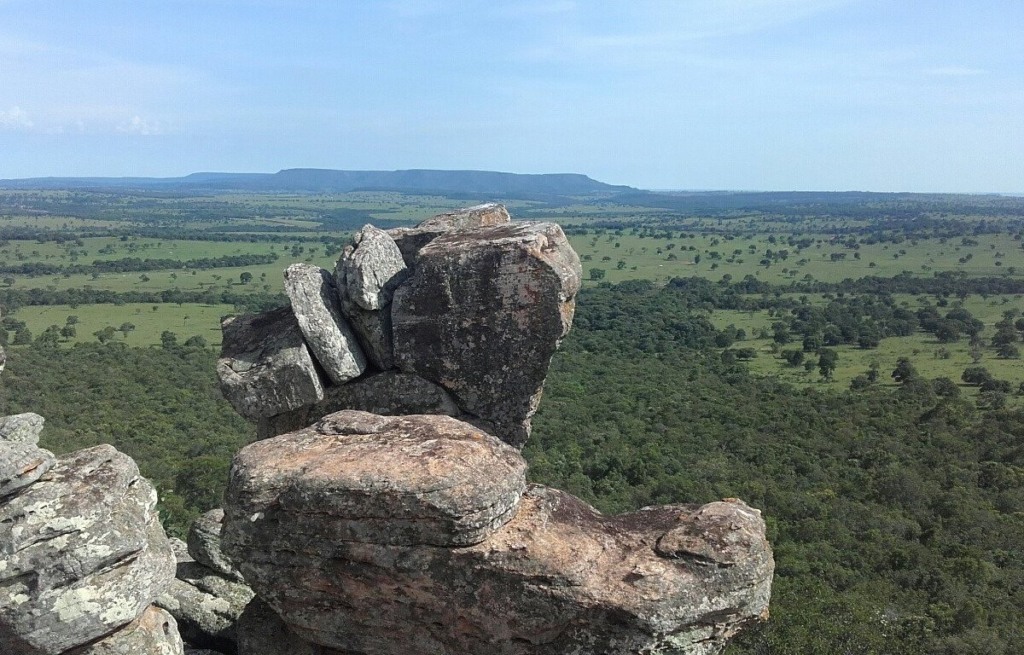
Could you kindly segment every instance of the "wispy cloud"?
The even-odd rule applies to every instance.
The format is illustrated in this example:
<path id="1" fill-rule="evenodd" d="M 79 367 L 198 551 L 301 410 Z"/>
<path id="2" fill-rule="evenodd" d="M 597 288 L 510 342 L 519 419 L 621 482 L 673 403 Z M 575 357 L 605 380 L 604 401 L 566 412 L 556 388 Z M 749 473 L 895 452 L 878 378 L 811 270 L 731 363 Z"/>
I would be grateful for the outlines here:
<path id="1" fill-rule="evenodd" d="M 0 110 L 0 128 L 12 130 L 25 130 L 33 128 L 35 124 L 27 112 L 18 106 L 14 106 L 7 110 Z"/>
<path id="2" fill-rule="evenodd" d="M 149 136 L 162 134 L 163 131 L 159 121 L 144 119 L 136 114 L 124 122 L 117 126 L 117 131 L 128 134 L 133 135 Z"/>

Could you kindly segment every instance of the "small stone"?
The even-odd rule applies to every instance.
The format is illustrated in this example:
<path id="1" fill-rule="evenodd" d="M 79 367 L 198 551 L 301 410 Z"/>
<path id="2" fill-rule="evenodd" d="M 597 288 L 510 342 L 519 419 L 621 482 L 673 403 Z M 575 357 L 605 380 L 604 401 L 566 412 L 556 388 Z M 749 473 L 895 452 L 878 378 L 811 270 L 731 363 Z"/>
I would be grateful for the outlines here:
<path id="1" fill-rule="evenodd" d="M 26 442 L 0 442 L 0 498 L 17 492 L 39 480 L 55 464 L 56 459 L 52 452 L 39 448 L 32 443 Z"/>
<path id="2" fill-rule="evenodd" d="M 224 576 L 242 582 L 241 575 L 221 550 L 221 532 L 224 513 L 222 509 L 217 508 L 200 515 L 191 525 L 187 537 L 188 552 L 196 562 Z"/>
<path id="3" fill-rule="evenodd" d="M 309 349 L 335 384 L 342 384 L 362 374 L 366 368 L 366 358 L 348 322 L 342 317 L 338 294 L 333 278 L 329 272 L 317 266 L 301 263 L 289 265 L 285 272 L 285 290 L 290 300 L 292 309 Z"/>
<path id="4" fill-rule="evenodd" d="M 38 444 L 39 438 L 45 422 L 44 418 L 37 414 L 28 412 L 0 418 L 0 441 L 23 442 L 34 444 Z"/>
<path id="5" fill-rule="evenodd" d="M 323 397 L 323 385 L 313 360 L 303 339 L 299 324 L 289 308 L 284 307 L 257 315 L 229 317 L 222 320 L 223 343 L 217 371 L 223 395 L 241 415 L 251 419 L 272 416 L 315 403 Z"/>
<path id="6" fill-rule="evenodd" d="M 399 249 L 394 240 L 386 232 L 371 225 L 365 225 L 354 237 L 354 243 L 345 248 L 336 265 L 336 276 L 340 293 L 346 299 L 365 310 L 380 310 L 390 304 L 393 292 L 409 274 Z"/>

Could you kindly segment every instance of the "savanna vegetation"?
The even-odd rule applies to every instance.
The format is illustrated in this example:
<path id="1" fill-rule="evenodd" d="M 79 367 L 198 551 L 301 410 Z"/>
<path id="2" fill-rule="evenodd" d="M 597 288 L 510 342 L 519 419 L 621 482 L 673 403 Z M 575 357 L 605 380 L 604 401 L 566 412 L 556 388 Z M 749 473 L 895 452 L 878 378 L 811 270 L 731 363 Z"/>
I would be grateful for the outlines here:
<path id="1" fill-rule="evenodd" d="M 764 512 L 778 563 L 771 620 L 731 645 L 730 655 L 776 653 L 1016 654 L 1024 648 L 1024 431 L 1022 343 L 1024 339 L 1024 202 L 1013 198 L 858 194 L 628 194 L 598 198 L 529 198 L 508 201 L 514 217 L 562 221 L 582 258 L 585 279 L 573 330 L 556 356 L 526 453 L 533 480 L 565 489 L 612 513 L 656 503 L 703 502 L 736 495 Z M 132 455 L 159 490 L 167 530 L 180 536 L 194 515 L 218 504 L 231 455 L 255 432 L 221 400 L 214 374 L 219 316 L 281 304 L 281 270 L 294 260 L 331 266 L 350 229 L 368 221 L 393 226 L 481 199 L 370 192 L 347 194 L 214 194 L 0 190 L 0 335 L 9 359 L 0 382 L 0 414 L 34 410 L 47 418 L 42 444 L 60 453 L 105 441 Z"/>

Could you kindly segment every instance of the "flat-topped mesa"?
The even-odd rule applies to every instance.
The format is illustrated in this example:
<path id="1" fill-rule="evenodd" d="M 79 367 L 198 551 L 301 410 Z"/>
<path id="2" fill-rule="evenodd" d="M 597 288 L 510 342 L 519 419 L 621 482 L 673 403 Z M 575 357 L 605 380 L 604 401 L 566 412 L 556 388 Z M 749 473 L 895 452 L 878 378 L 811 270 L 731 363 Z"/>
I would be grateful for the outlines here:
<path id="1" fill-rule="evenodd" d="M 525 465 L 515 450 L 470 425 L 441 416 L 387 417 L 345 410 L 328 416 L 314 427 L 250 444 L 235 455 L 226 500 L 222 545 L 258 595 L 285 624 L 275 630 L 292 644 L 267 650 L 240 642 L 240 655 L 269 652 L 398 655 L 521 655 L 663 653 L 714 655 L 743 625 L 766 615 L 774 563 L 759 512 L 734 499 L 706 504 L 653 507 L 620 516 L 606 517 L 568 493 L 522 482 Z"/>
<path id="2" fill-rule="evenodd" d="M 239 413 L 257 421 L 261 438 L 310 425 L 330 412 L 345 408 L 371 410 L 382 414 L 435 413 L 461 417 L 521 449 L 529 436 L 530 420 L 538 405 L 551 358 L 570 326 L 581 278 L 580 261 L 561 229 L 554 223 L 512 223 L 504 206 L 490 203 L 436 216 L 413 228 L 385 231 L 366 225 L 342 252 L 333 279 L 328 271 L 306 264 L 294 264 L 286 271 L 286 287 L 292 306 L 259 315 L 224 319 L 222 355 L 218 365 L 222 391 Z"/>

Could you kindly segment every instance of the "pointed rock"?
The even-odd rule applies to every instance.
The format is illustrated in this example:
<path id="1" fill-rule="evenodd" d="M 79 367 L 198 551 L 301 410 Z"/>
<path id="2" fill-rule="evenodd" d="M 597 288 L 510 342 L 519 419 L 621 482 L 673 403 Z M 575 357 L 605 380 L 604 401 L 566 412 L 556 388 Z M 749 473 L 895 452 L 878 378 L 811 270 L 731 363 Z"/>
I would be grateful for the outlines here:
<path id="1" fill-rule="evenodd" d="M 302 335 L 298 322 L 289 308 L 284 307 L 257 315 L 224 318 L 221 324 L 223 336 L 221 357 L 218 361 L 217 368 L 221 391 L 238 413 L 250 419 L 271 416 L 312 404 L 323 398 L 323 384 Z"/>
<path id="2" fill-rule="evenodd" d="M 391 306 L 396 362 L 400 369 L 438 383 L 450 392 L 464 411 L 494 424 L 498 437 L 519 448 L 528 439 L 530 418 L 536 410 L 552 355 L 571 325 L 581 274 L 580 262 L 560 227 L 551 223 L 514 223 L 454 232 L 438 237 L 421 251 L 414 274 L 396 292 Z"/>
<path id="3" fill-rule="evenodd" d="M 52 452 L 39 448 L 32 443 L 24 442 L 6 442 L 0 441 L 0 498 L 17 492 L 39 480 L 56 463 L 56 459 Z"/>
<path id="4" fill-rule="evenodd" d="M 285 272 L 285 290 L 291 302 L 291 307 L 309 349 L 332 381 L 337 384 L 342 384 L 362 374 L 366 368 L 366 358 L 348 322 L 342 317 L 338 294 L 333 278 L 329 272 L 317 266 L 301 263 L 289 265 Z"/>

